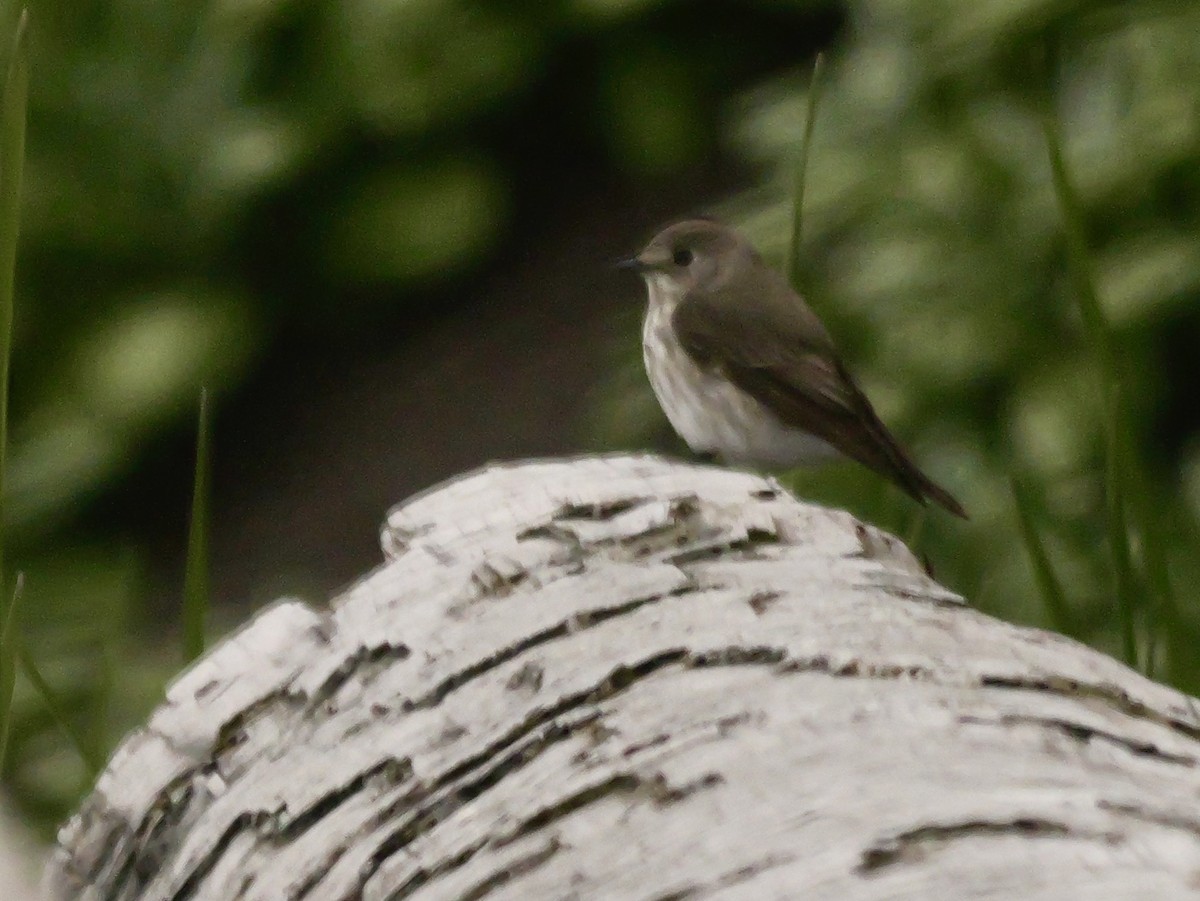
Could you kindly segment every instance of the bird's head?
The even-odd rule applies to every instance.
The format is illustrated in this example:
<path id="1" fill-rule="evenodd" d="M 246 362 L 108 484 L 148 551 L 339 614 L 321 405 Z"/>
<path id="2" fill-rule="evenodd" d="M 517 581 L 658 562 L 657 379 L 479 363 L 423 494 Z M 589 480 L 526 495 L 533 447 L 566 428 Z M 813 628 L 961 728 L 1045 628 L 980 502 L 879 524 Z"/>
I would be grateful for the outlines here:
<path id="1" fill-rule="evenodd" d="M 685 293 L 699 285 L 711 284 L 728 277 L 736 267 L 750 263 L 755 259 L 755 253 L 748 241 L 731 228 L 710 219 L 689 219 L 672 224 L 658 233 L 638 255 L 618 265 L 640 273 L 651 284 L 658 283 L 673 291 Z"/>

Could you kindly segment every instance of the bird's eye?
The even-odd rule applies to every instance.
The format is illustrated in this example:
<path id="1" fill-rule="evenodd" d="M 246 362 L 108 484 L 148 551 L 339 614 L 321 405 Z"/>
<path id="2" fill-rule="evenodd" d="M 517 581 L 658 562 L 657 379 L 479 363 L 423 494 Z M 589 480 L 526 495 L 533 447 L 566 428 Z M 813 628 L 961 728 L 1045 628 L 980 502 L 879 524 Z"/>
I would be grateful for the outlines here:
<path id="1" fill-rule="evenodd" d="M 676 266 L 683 267 L 689 266 L 693 259 L 693 255 L 691 251 L 687 249 L 678 249 L 673 253 L 672 261 Z"/>

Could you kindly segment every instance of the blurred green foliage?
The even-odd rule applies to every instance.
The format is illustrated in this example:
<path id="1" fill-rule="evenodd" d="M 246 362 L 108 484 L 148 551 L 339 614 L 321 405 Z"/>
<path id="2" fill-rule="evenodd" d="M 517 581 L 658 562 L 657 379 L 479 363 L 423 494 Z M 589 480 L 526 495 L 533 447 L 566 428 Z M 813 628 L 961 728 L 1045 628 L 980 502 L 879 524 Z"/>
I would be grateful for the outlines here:
<path id="1" fill-rule="evenodd" d="M 272 358 L 313 353 L 384 323 L 403 341 L 407 301 L 476 273 L 509 242 L 523 203 L 599 173 L 648 177 L 709 160 L 716 145 L 716 103 L 732 86 L 813 44 L 784 35 L 781 22 L 797 28 L 834 2 L 760 0 L 743 4 L 613 0 L 82 0 L 63 5 L 30 0 L 32 74 L 16 306 L 11 439 L 5 512 L 11 546 L 9 573 L 25 571 L 20 630 L 54 699 L 51 709 L 30 679 L 17 679 L 13 741 L 3 774 L 8 790 L 45 832 L 87 788 L 91 773 L 58 722 L 65 714 L 95 759 L 148 710 L 177 661 L 176 649 L 143 640 L 146 561 L 137 536 L 76 526 L 114 484 L 134 482 L 168 434 L 188 431 L 200 385 L 228 397 Z M 0 3 L 0 28 L 8 34 L 18 8 Z M 189 473 L 180 465 L 181 495 Z"/>
<path id="2" fill-rule="evenodd" d="M 919 540 L 943 579 L 983 608 L 1015 621 L 1049 623 L 1013 504 L 1011 478 L 1018 477 L 1046 559 L 1063 586 L 1077 634 L 1112 651 L 1119 646 L 1105 537 L 1100 386 L 1074 298 L 1038 107 L 1051 89 L 1072 175 L 1082 195 L 1096 282 L 1118 346 L 1137 448 L 1183 614 L 1157 652 L 1172 680 L 1193 691 L 1200 687 L 1197 553 L 1200 492 L 1200 408 L 1195 399 L 1200 322 L 1200 9 L 1185 0 L 1090 3 L 1064 0 L 754 0 L 739 4 L 679 0 L 82 0 L 32 5 L 33 74 L 19 272 L 8 510 L 15 564 L 27 573 L 21 627 L 47 683 L 96 757 L 148 710 L 177 661 L 176 648 L 133 642 L 145 567 L 137 542 L 112 535 L 65 541 L 63 529 L 115 480 L 135 472 L 163 431 L 188 429 L 200 384 L 231 393 L 288 336 L 351 333 L 426 289 L 475 271 L 502 247 L 527 195 L 606 171 L 650 181 L 707 159 L 720 139 L 762 170 L 762 186 L 722 209 L 782 265 L 791 219 L 794 158 L 805 116 L 810 15 L 844 16 L 849 24 L 829 50 L 807 179 L 803 282 L 877 406 L 929 471 L 962 499 L 974 518 L 965 525 L 930 512 Z M 87 788 L 91 772 L 33 686 L 19 679 L 6 787 L 45 831 Z M 593 416 L 598 441 L 623 448 L 670 441 L 630 344 Z M 799 494 L 846 507 L 907 535 L 915 508 L 873 476 L 848 465 L 794 476 Z M 782 63 L 796 73 L 739 96 L 739 80 Z M 1049 87 L 1034 62 L 1048 35 L 1062 47 Z M 720 109 L 730 113 L 725 135 L 715 128 Z"/>
<path id="3" fill-rule="evenodd" d="M 830 51 L 808 174 L 804 229 L 806 292 L 845 350 L 875 404 L 930 472 L 958 495 L 973 516 L 968 526 L 931 513 L 920 543 L 943 579 L 984 609 L 1018 621 L 1052 625 L 1014 507 L 1011 479 L 1019 478 L 1044 554 L 1065 588 L 1075 635 L 1119 654 L 1113 559 L 1105 542 L 1104 427 L 1101 374 L 1080 317 L 1040 114 L 1047 92 L 1065 144 L 1066 165 L 1081 196 L 1090 266 L 1116 349 L 1139 481 L 1145 480 L 1146 528 L 1133 534 L 1141 643 L 1155 642 L 1159 674 L 1194 692 L 1200 688 L 1200 530 L 1200 409 L 1195 400 L 1200 371 L 1195 355 L 1200 329 L 1200 5 L 1181 2 L 1076 3 L 1059 0 L 989 0 L 963 5 L 931 0 L 854 0 L 848 4 L 852 30 Z M 782 265 L 790 230 L 793 162 L 805 119 L 806 75 L 801 70 L 744 98 L 732 125 L 740 149 L 765 169 L 763 188 L 729 203 L 721 212 L 746 228 L 766 254 Z M 849 466 L 789 476 L 800 494 L 850 507 L 904 535 L 915 510 L 868 472 Z M 645 419 L 613 417 L 618 444 L 631 441 Z M 1167 573 L 1182 609 L 1154 610 L 1149 598 L 1166 592 Z M 1059 58 L 1048 76 L 1040 62 L 1047 41 L 1059 46 Z"/>

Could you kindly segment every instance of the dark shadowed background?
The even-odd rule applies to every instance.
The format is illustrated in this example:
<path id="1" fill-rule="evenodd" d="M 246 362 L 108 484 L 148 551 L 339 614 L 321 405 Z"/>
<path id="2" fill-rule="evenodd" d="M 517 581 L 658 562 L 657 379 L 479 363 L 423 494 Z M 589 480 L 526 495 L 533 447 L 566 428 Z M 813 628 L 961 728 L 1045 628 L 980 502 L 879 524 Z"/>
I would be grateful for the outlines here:
<path id="1" fill-rule="evenodd" d="M 805 203 L 805 287 L 884 417 L 973 514 L 969 524 L 918 509 L 871 474 L 849 466 L 788 477 L 799 493 L 849 509 L 915 540 L 942 579 L 987 611 L 1021 622 L 1049 623 L 1016 525 L 1010 479 L 1029 482 L 1041 533 L 1071 601 L 1075 634 L 1108 650 L 1117 647 L 1109 556 L 1104 541 L 1103 423 L 1096 364 L 1078 317 L 1039 111 L 1054 111 L 1083 203 L 1093 276 L 1122 357 L 1132 443 L 1144 470 L 1179 606 L 1174 629 L 1197 635 L 1197 514 L 1200 510 L 1200 8 L 1188 0 L 1100 3 L 1059 0 L 740 0 L 78 0 L 31 4 L 33 72 L 17 305 L 9 527 L 26 583 L 22 628 L 78 732 L 101 753 L 149 708 L 178 662 L 178 619 L 198 390 L 215 393 L 212 561 L 218 632 L 285 592 L 319 603 L 379 561 L 377 530 L 387 508 L 411 493 L 489 460 L 621 448 L 678 449 L 640 373 L 641 284 L 611 268 L 670 217 L 712 211 L 745 227 L 768 256 L 782 262 L 813 54 L 828 54 Z M 46 830 L 90 783 L 87 769 L 34 690 L 18 685 L 14 741 L 3 776 L 31 822 Z M 1177 655 L 1169 677 L 1194 691 L 1200 675 Z"/>

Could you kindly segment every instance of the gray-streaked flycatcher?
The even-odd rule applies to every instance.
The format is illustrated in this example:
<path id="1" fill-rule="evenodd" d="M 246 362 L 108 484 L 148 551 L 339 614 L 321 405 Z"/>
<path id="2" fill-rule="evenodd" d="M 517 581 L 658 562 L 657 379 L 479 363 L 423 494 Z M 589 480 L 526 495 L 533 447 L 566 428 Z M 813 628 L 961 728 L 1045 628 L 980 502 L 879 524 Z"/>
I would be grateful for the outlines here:
<path id="1" fill-rule="evenodd" d="M 853 459 L 886 477 L 923 504 L 931 500 L 957 516 L 967 517 L 961 505 L 944 489 L 925 476 L 878 417 L 867 398 L 845 368 L 825 327 L 780 273 L 767 266 L 746 238 L 732 229 L 710 220 L 696 219 L 675 223 L 657 234 L 639 255 L 623 264 L 639 272 L 648 284 L 649 303 L 643 329 L 643 353 L 649 381 L 671 425 L 696 453 L 713 454 L 729 463 L 781 467 L 814 464 L 842 457 Z"/>

